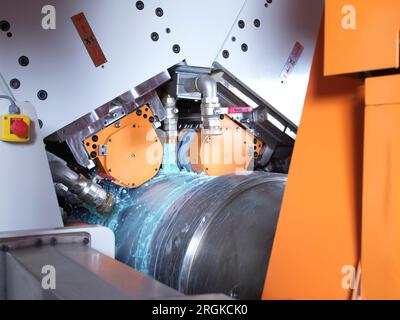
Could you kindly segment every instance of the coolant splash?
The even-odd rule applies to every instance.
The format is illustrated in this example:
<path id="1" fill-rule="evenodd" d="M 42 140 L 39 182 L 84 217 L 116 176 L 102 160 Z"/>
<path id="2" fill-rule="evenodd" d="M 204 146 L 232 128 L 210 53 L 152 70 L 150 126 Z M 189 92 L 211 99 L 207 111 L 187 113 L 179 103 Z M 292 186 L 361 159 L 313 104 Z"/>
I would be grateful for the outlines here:
<path id="1" fill-rule="evenodd" d="M 177 145 L 175 144 L 165 143 L 164 146 L 164 155 L 162 165 L 164 173 L 168 174 L 169 173 L 177 173 L 180 171 L 177 164 Z"/>
<path id="2" fill-rule="evenodd" d="M 89 224 L 97 224 L 105 226 L 109 228 L 114 232 L 116 240 L 116 258 L 120 261 L 129 265 L 141 272 L 151 275 L 149 264 L 151 256 L 150 248 L 153 235 L 162 219 L 166 219 L 166 214 L 172 205 L 177 202 L 180 197 L 191 190 L 214 178 L 193 173 L 180 172 L 175 164 L 175 167 L 171 166 L 161 170 L 158 176 L 137 189 L 128 189 L 117 186 L 111 183 L 104 183 L 103 187 L 114 194 L 116 199 L 116 204 L 112 213 L 106 217 L 97 213 L 95 209 L 87 207 L 83 208 L 77 208 L 69 218 L 67 222 L 79 220 Z"/>

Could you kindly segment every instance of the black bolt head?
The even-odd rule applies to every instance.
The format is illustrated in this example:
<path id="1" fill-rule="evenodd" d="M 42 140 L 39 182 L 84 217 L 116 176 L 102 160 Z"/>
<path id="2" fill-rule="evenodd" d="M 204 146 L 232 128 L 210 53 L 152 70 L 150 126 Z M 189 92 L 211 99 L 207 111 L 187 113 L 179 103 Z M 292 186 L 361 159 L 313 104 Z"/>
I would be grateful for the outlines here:
<path id="1" fill-rule="evenodd" d="M 26 56 L 21 56 L 18 60 L 19 64 L 24 67 L 28 66 L 29 64 L 29 58 Z"/>
<path id="2" fill-rule="evenodd" d="M 10 81 L 10 86 L 12 89 L 16 89 L 20 88 L 21 84 L 19 80 L 15 78 Z"/>
<path id="3" fill-rule="evenodd" d="M 0 30 L 6 32 L 10 30 L 10 23 L 8 21 L 4 20 L 0 21 Z"/>
<path id="4" fill-rule="evenodd" d="M 143 1 L 137 1 L 136 4 L 136 8 L 139 10 L 143 10 L 144 9 L 144 5 Z"/>
<path id="5" fill-rule="evenodd" d="M 173 52 L 177 54 L 181 51 L 179 50 L 181 50 L 179 45 L 175 44 L 173 47 Z"/>
<path id="6" fill-rule="evenodd" d="M 48 94 L 47 91 L 44 90 L 40 90 L 37 94 L 38 99 L 42 101 L 46 100 L 48 98 Z"/>

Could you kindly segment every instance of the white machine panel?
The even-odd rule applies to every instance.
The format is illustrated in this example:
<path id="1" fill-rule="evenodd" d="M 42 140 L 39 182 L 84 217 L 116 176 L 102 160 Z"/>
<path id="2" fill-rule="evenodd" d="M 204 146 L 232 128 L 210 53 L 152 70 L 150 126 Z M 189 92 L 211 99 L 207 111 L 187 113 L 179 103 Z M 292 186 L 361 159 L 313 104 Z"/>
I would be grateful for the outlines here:
<path id="1" fill-rule="evenodd" d="M 7 20 L 11 26 L 8 32 L 0 31 L 0 71 L 8 84 L 11 79 L 19 79 L 20 87 L 12 92 L 18 100 L 28 100 L 36 106 L 39 117 L 43 122 L 42 135 L 46 136 L 52 133 L 183 60 L 192 65 L 207 67 L 211 66 L 243 5 L 246 0 L 199 0 L 143 1 L 145 7 L 139 11 L 134 0 L 120 0 L 116 1 L 104 0 L 37 0 L 33 1 L 19 0 L 0 0 L 0 20 Z M 90 57 L 70 17 L 83 12 L 107 60 L 103 66 L 96 67 Z M 49 4 L 53 5 L 56 10 L 56 30 L 44 30 L 42 26 L 42 7 Z M 47 101 L 38 100 L 37 93 L 44 89 L 48 94 Z M 29 65 L 24 67 L 19 64 L 18 59 L 22 56 L 29 57 Z M 157 32 L 158 40 L 154 42 L 151 38 L 152 32 Z M 179 45 L 180 50 L 177 54 L 172 49 L 175 44 Z M 156 8 L 162 8 L 162 16 L 156 15 Z"/>
<path id="2" fill-rule="evenodd" d="M 310 72 L 317 39 L 320 27 L 324 0 L 274 0 L 270 1 L 248 1 L 239 16 L 217 59 L 217 63 L 225 69 L 244 85 L 253 91 L 295 125 L 299 125 L 308 85 Z"/>
<path id="3" fill-rule="evenodd" d="M 31 142 L 26 144 L 0 142 L 0 232 L 41 229 L 58 228 L 63 227 L 63 224 L 49 167 L 43 141 L 40 137 L 37 117 L 34 108 L 31 104 L 24 102 L 16 102 L 21 110 L 21 114 L 30 116 L 31 122 Z M 0 114 L 7 114 L 9 103 L 5 103 L 1 100 L 0 105 Z"/>
<path id="4" fill-rule="evenodd" d="M 90 246 L 94 249 L 107 256 L 114 259 L 115 257 L 115 237 L 113 232 L 108 228 L 102 226 L 94 225 L 79 225 L 75 226 L 71 226 L 63 228 L 40 230 L 34 230 L 6 232 L 0 232 L 0 239 L 7 239 L 29 237 L 37 237 L 51 235 L 64 235 L 80 233 L 87 233 L 90 237 Z"/>

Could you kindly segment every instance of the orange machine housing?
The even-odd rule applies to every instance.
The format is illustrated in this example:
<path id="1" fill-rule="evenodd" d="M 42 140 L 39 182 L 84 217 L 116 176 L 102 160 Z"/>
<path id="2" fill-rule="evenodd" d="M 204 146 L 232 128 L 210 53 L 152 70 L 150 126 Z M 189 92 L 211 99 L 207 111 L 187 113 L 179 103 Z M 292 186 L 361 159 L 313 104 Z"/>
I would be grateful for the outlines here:
<path id="1" fill-rule="evenodd" d="M 362 232 L 362 279 L 361 294 L 363 299 L 400 299 L 400 188 L 400 82 L 400 75 L 371 78 L 366 80 L 365 146 L 364 155 L 363 213 Z"/>
<path id="2" fill-rule="evenodd" d="M 363 95 L 363 85 L 360 80 L 340 77 L 323 77 L 323 33 L 321 33 L 316 50 L 309 87 L 292 160 L 289 176 L 269 266 L 263 298 L 268 299 L 351 299 L 352 289 L 342 285 L 347 274 L 342 273 L 344 267 L 349 266 L 356 270 L 360 256 L 360 238 L 362 187 L 363 117 L 364 110 Z"/>
<path id="3" fill-rule="evenodd" d="M 336 299 L 357 298 L 359 293 L 362 299 L 400 299 L 400 214 L 400 148 L 398 142 L 400 138 L 400 75 L 389 75 L 399 72 L 399 48 L 400 0 L 373 1 L 369 0 L 326 0 L 325 25 L 325 75 L 354 74 L 366 76 L 365 88 L 358 79 L 333 77 L 323 77 L 322 62 L 322 39 L 320 39 L 302 120 L 299 131 L 265 287 L 264 298 L 273 299 Z M 341 273 L 349 266 L 359 270 L 357 279 L 361 279 L 359 288 L 354 280 L 347 286 L 348 274 Z M 370 71 L 379 71 L 380 77 L 373 77 L 376 73 Z"/>
<path id="4" fill-rule="evenodd" d="M 154 115 L 148 105 L 143 107 L 125 117 L 88 138 L 84 142 L 87 152 L 96 163 L 99 170 L 116 184 L 124 187 L 137 188 L 155 176 L 158 172 L 162 163 L 163 153 L 163 148 L 161 143 L 153 126 L 155 119 Z"/>
<path id="5" fill-rule="evenodd" d="M 346 74 L 378 70 L 399 68 L 400 57 L 399 50 L 400 8 L 400 1 L 396 0 L 383 0 L 379 1 L 369 0 L 325 0 L 325 75 L 331 75 Z"/>
<path id="6" fill-rule="evenodd" d="M 195 136 L 189 149 L 189 154 L 190 162 L 194 170 L 199 173 L 202 172 L 210 176 L 220 176 L 232 173 L 249 170 L 253 170 L 254 166 L 254 158 L 261 154 L 264 144 L 261 140 L 257 138 L 248 130 L 233 120 L 229 116 L 225 116 L 221 122 L 223 135 L 219 136 L 211 136 L 203 137 L 200 131 Z"/>

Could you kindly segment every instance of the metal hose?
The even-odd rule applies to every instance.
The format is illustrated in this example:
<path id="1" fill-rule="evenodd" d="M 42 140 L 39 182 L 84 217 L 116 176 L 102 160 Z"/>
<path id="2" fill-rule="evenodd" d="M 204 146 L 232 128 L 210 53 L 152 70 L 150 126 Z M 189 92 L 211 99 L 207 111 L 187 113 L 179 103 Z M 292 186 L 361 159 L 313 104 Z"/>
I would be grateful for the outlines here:
<path id="1" fill-rule="evenodd" d="M 115 202 L 113 194 L 107 192 L 99 185 L 70 169 L 67 165 L 65 161 L 50 153 L 48 153 L 49 163 L 54 183 L 60 183 L 68 188 L 68 191 L 76 195 L 80 200 L 89 205 L 95 207 L 98 212 L 105 214 L 109 214 L 113 209 Z"/>

